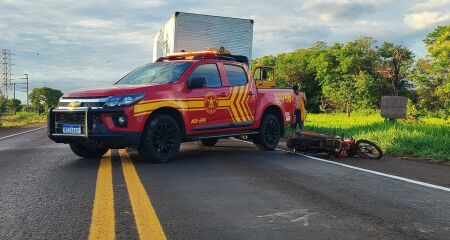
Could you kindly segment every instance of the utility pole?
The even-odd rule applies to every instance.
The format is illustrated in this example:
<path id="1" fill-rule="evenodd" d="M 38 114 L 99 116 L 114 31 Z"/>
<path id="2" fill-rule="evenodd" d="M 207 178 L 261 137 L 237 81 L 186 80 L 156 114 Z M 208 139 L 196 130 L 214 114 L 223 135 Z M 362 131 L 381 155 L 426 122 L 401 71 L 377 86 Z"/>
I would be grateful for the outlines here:
<path id="1" fill-rule="evenodd" d="M 29 102 L 28 97 L 28 91 L 29 87 L 28 74 L 23 74 L 25 77 L 20 78 L 23 80 L 26 80 L 26 82 L 15 82 L 9 83 L 12 85 L 13 89 L 13 98 L 16 99 L 16 85 L 26 85 L 27 99 L 27 107 Z"/>
<path id="2" fill-rule="evenodd" d="M 29 96 L 28 98 L 29 90 L 29 79 L 28 74 L 23 74 L 25 77 L 20 78 L 23 80 L 26 80 L 26 90 L 27 96 L 26 94 L 27 104 L 27 108 L 29 104 Z"/>

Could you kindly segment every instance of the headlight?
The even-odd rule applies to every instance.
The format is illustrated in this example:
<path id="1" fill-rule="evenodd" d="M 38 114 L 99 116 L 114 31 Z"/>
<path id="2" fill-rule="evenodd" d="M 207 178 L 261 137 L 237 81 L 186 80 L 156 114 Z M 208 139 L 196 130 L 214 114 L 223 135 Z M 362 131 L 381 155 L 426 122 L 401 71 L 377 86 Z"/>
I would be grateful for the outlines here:
<path id="1" fill-rule="evenodd" d="M 106 107 L 111 107 L 128 106 L 133 104 L 142 99 L 145 95 L 144 93 L 138 93 L 140 94 L 136 94 L 122 95 L 112 96 L 108 98 L 104 105 Z"/>

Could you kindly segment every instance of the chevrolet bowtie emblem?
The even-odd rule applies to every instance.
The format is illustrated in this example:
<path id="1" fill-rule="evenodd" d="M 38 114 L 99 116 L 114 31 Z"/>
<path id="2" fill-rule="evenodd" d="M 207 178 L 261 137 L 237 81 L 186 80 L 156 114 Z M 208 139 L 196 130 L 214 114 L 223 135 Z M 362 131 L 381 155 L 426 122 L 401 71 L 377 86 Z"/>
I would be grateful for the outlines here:
<path id="1" fill-rule="evenodd" d="M 77 101 L 73 101 L 69 103 L 69 107 L 77 107 L 81 105 L 81 103 Z"/>

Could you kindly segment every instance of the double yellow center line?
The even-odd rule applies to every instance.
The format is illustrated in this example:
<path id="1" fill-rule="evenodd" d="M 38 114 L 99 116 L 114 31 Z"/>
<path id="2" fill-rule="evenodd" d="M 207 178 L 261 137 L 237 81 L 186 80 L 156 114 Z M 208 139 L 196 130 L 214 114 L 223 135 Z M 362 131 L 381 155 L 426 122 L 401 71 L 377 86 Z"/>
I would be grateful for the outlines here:
<path id="1" fill-rule="evenodd" d="M 128 154 L 124 149 L 119 150 L 123 172 L 135 221 L 140 239 L 166 239 L 164 232 L 149 198 L 132 162 Z M 112 173 L 111 149 L 101 159 L 97 177 L 95 197 L 92 215 L 89 235 L 89 239 L 115 239 L 115 222 L 114 199 Z"/>

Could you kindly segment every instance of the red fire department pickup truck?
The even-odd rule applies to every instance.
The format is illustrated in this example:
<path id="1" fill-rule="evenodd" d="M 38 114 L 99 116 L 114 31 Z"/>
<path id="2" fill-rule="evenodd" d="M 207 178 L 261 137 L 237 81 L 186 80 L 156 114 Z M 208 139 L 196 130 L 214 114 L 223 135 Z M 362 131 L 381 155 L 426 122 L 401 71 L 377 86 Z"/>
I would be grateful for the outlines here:
<path id="1" fill-rule="evenodd" d="M 274 150 L 283 134 L 285 125 L 290 123 L 294 111 L 293 94 L 291 89 L 259 88 L 250 74 L 246 57 L 222 54 L 212 51 L 173 54 L 159 59 L 154 63 L 145 65 L 134 70 L 110 87 L 102 88 L 76 90 L 65 94 L 60 100 L 58 107 L 49 109 L 48 120 L 48 137 L 58 143 L 68 143 L 74 153 L 81 157 L 92 158 L 102 156 L 108 149 L 129 147 L 136 148 L 143 160 L 154 162 L 165 162 L 174 157 L 179 151 L 181 142 L 196 141 L 205 146 L 214 146 L 220 138 L 245 135 L 252 139 L 257 147 L 262 150 Z M 261 72 L 260 68 L 257 83 L 261 84 Z"/>

